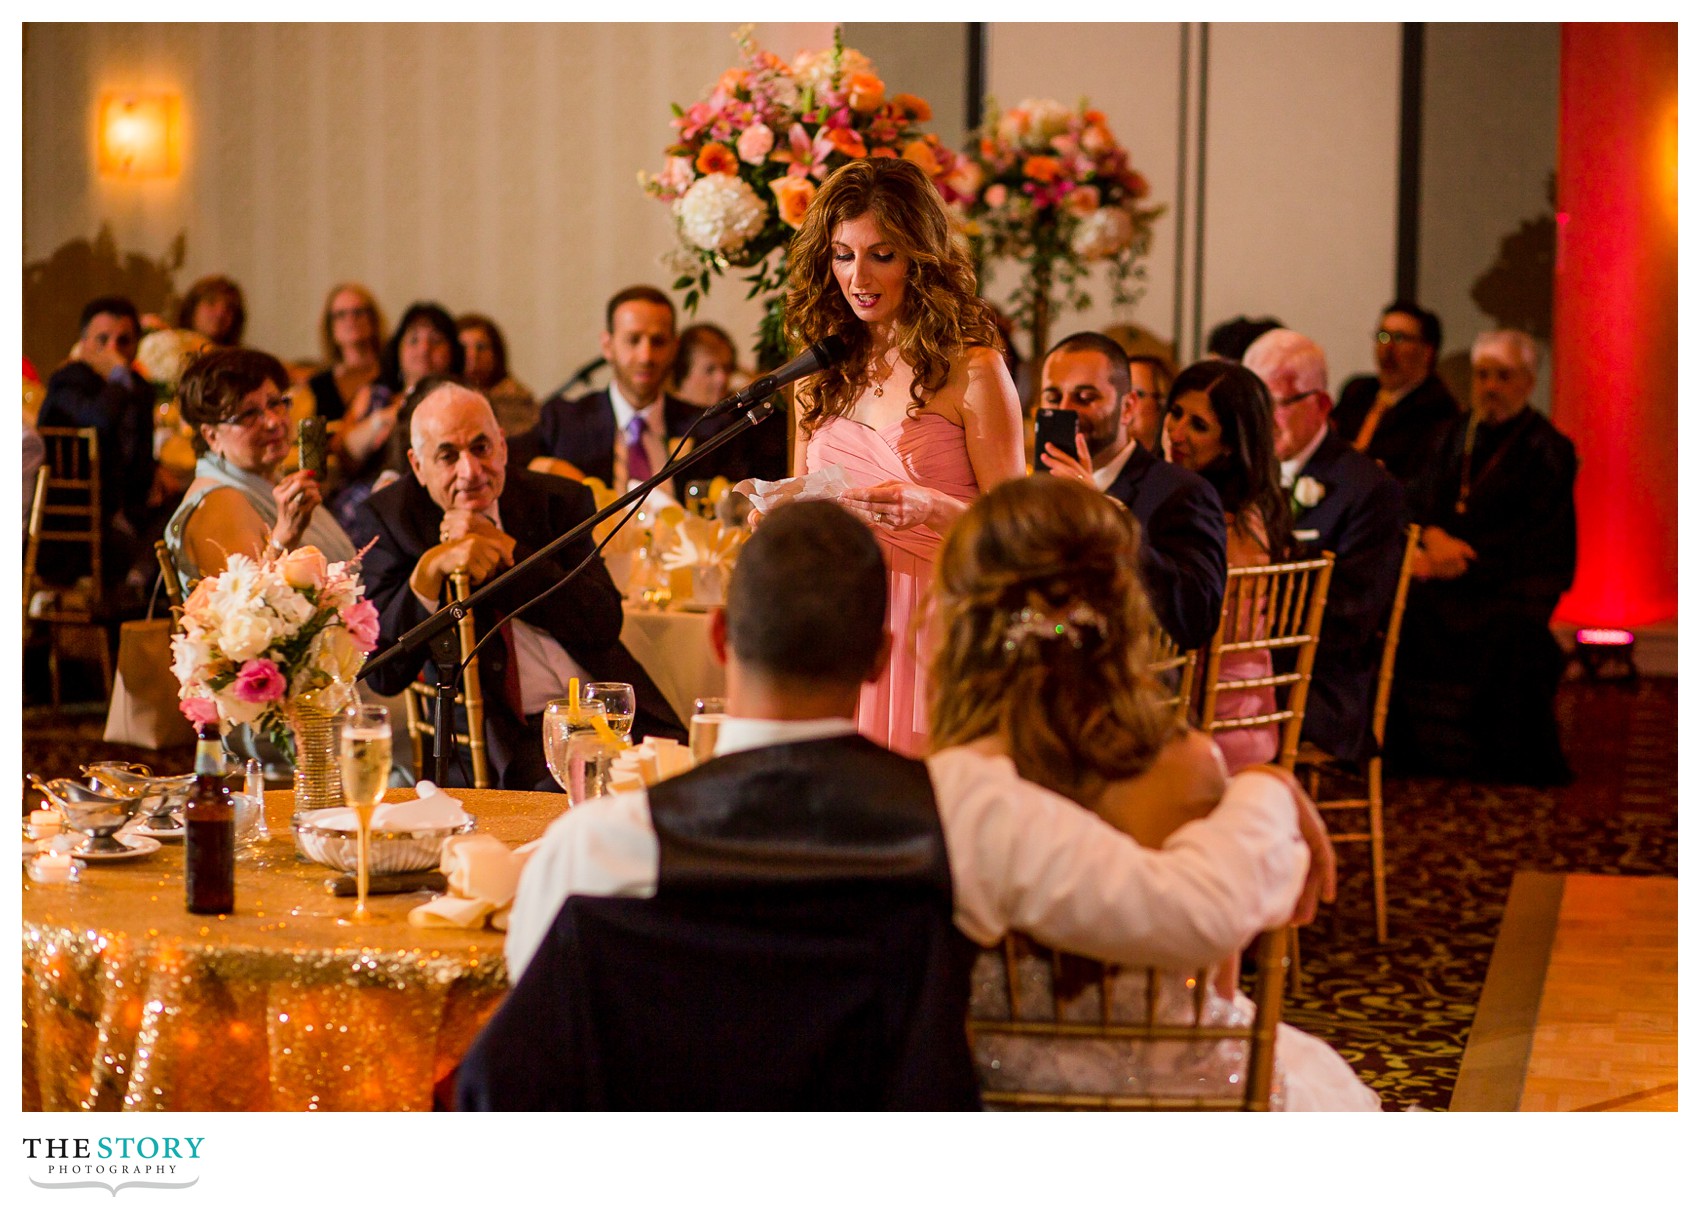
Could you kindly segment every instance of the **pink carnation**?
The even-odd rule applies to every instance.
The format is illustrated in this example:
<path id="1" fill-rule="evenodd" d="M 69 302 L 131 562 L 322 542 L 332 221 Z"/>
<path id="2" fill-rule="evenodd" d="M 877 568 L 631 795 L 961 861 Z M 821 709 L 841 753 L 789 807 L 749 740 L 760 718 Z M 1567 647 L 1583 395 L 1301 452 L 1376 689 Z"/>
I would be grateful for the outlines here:
<path id="1" fill-rule="evenodd" d="M 287 684 L 276 664 L 269 659 L 255 658 L 245 663 L 238 672 L 232 686 L 233 693 L 238 700 L 248 703 L 266 703 L 281 698 L 286 690 Z"/>
<path id="2" fill-rule="evenodd" d="M 179 704 L 180 710 L 192 725 L 213 724 L 218 722 L 220 715 L 216 701 L 203 697 L 182 698 Z"/>
<path id="3" fill-rule="evenodd" d="M 759 165 L 763 163 L 774 146 L 775 140 L 774 132 L 764 124 L 758 123 L 747 128 L 736 140 L 736 151 L 739 159 L 748 164 Z"/>
<path id="4" fill-rule="evenodd" d="M 340 611 L 343 624 L 347 627 L 355 642 L 362 652 L 371 652 L 377 645 L 380 629 L 379 612 L 370 600 L 362 600 Z"/>

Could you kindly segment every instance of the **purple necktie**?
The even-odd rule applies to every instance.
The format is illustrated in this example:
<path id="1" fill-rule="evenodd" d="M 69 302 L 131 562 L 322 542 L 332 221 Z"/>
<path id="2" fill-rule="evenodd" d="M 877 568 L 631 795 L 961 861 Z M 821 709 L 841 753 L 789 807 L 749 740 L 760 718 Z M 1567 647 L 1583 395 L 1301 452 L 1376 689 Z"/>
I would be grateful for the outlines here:
<path id="1" fill-rule="evenodd" d="M 645 428 L 643 415 L 634 415 L 626 428 L 628 483 L 639 483 L 649 478 L 653 472 L 644 442 Z"/>

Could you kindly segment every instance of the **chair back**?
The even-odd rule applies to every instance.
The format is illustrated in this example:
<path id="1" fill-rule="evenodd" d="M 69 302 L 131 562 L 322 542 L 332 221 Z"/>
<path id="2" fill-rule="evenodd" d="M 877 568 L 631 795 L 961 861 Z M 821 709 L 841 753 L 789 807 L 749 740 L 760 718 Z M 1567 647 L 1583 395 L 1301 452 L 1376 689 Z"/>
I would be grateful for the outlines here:
<path id="1" fill-rule="evenodd" d="M 37 534 L 38 542 L 85 548 L 96 595 L 104 584 L 102 573 L 101 528 L 102 519 L 99 432 L 93 427 L 43 427 L 38 430 L 45 447 L 44 468 L 48 470 L 47 490 Z"/>
<path id="2" fill-rule="evenodd" d="M 1257 941 L 1258 968 L 1252 1016 L 1212 992 L 1213 976 L 1127 968 L 1056 951 L 1014 933 L 982 955 L 974 979 L 975 1007 L 968 1026 L 987 1108 L 1045 1110 L 1270 1111 L 1274 1088 L 1274 1049 L 1281 1013 L 1287 961 L 1287 928 L 1265 931 Z"/>
<path id="3" fill-rule="evenodd" d="M 1372 719 L 1372 729 L 1378 752 L 1385 739 L 1385 724 L 1388 713 L 1396 659 L 1412 573 L 1420 535 L 1420 526 L 1412 523 L 1407 529 L 1407 540 L 1401 564 L 1395 593 L 1387 622 L 1382 655 L 1376 685 Z"/>
<path id="4" fill-rule="evenodd" d="M 1163 701 L 1171 706 L 1184 718 L 1189 717 L 1194 694 L 1198 657 L 1198 649 L 1181 651 L 1169 634 L 1159 626 L 1153 628 L 1148 649 L 1147 671 L 1162 684 L 1172 690 L 1174 694 L 1165 696 Z"/>
<path id="5" fill-rule="evenodd" d="M 26 632 L 29 618 L 29 606 L 34 590 L 35 572 L 39 551 L 46 498 L 51 471 L 45 464 L 37 469 L 26 526 L 26 540 L 22 579 L 22 600 Z"/>
<path id="6" fill-rule="evenodd" d="M 954 928 L 948 895 L 879 877 L 849 881 L 770 881 L 710 892 L 658 893 L 654 898 L 569 896 L 530 962 L 460 1065 L 457 1102 L 462 1110 L 974 1110 L 979 1104 L 964 1028 L 972 945 Z"/>
<path id="7" fill-rule="evenodd" d="M 154 548 L 163 586 L 170 606 L 175 609 L 184 606 L 185 596 L 183 584 L 169 547 L 164 539 L 154 541 Z"/>
<path id="8" fill-rule="evenodd" d="M 1291 771 L 1297 758 L 1305 706 L 1335 555 L 1327 551 L 1317 558 L 1278 564 L 1229 568 L 1220 624 L 1210 644 L 1206 661 L 1199 724 L 1211 733 L 1276 724 L 1282 725 L 1277 760 Z M 1248 678 L 1223 678 L 1223 658 L 1234 653 L 1293 649 L 1297 656 L 1292 671 Z M 1277 695 L 1274 710 L 1243 715 L 1221 715 L 1221 692 L 1251 690 L 1270 687 Z M 1283 687 L 1287 693 L 1284 707 L 1278 696 Z"/>
<path id="9" fill-rule="evenodd" d="M 453 739 L 457 749 L 463 747 L 469 752 L 473 788 L 491 787 L 485 728 L 485 709 L 477 658 L 475 654 L 467 663 L 455 703 L 465 708 L 468 732 L 454 734 Z M 425 738 L 435 739 L 434 707 L 438 691 L 422 674 L 405 688 L 404 699 L 415 770 L 422 773 L 430 771 Z M 477 643 L 473 616 L 469 613 L 458 622 L 458 651 L 462 661 Z M 449 576 L 449 601 L 461 601 L 470 594 L 470 583 L 465 571 L 456 571 Z"/>

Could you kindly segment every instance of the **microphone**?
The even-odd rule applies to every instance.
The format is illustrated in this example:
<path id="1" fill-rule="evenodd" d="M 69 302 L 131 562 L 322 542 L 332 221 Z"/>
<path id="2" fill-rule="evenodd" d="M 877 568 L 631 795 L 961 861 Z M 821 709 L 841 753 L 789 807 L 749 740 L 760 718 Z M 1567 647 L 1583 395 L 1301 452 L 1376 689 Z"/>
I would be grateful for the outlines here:
<path id="1" fill-rule="evenodd" d="M 762 400 L 802 378 L 812 375 L 841 361 L 849 352 L 849 339 L 835 332 L 821 338 L 780 368 L 758 379 L 710 408 L 706 416 L 713 417 Z"/>

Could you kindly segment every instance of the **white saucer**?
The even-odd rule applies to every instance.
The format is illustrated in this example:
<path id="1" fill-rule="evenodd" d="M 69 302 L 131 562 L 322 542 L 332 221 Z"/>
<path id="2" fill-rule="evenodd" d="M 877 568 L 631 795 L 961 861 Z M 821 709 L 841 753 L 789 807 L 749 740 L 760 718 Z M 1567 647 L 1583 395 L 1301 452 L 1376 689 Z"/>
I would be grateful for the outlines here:
<path id="1" fill-rule="evenodd" d="M 74 858 L 90 862 L 118 862 L 142 857 L 161 850 L 161 843 L 157 838 L 141 836 L 130 830 L 117 840 L 129 847 L 124 853 L 98 853 L 89 854 L 73 853 Z"/>
<path id="2" fill-rule="evenodd" d="M 184 827 L 180 825 L 170 829 L 162 830 L 154 829 L 144 823 L 131 826 L 125 832 L 126 836 L 137 836 L 165 841 L 181 841 L 184 837 Z"/>

